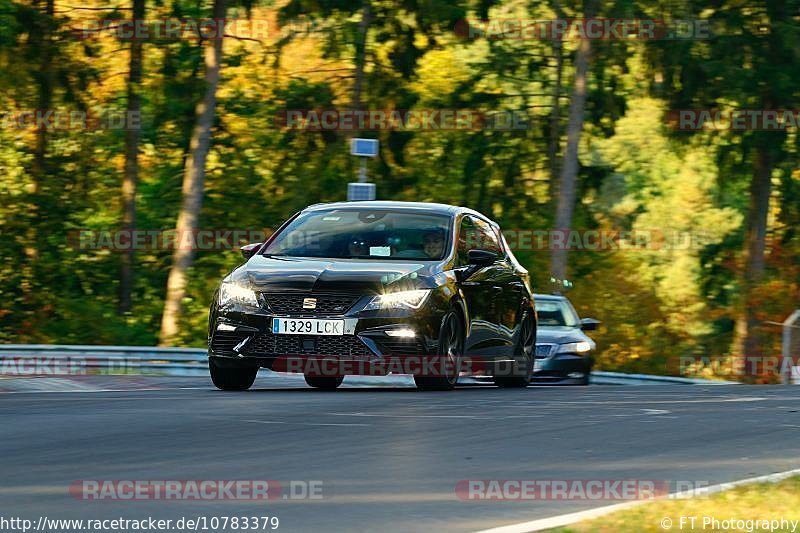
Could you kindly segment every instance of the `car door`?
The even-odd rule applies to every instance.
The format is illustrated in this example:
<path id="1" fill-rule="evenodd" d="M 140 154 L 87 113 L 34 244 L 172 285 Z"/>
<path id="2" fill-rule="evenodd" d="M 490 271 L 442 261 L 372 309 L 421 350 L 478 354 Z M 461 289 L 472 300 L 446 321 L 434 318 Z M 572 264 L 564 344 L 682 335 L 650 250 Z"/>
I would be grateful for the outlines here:
<path id="1" fill-rule="evenodd" d="M 470 355 L 477 355 L 488 358 L 496 358 L 504 355 L 509 341 L 500 328 L 503 290 L 502 283 L 503 268 L 499 261 L 492 265 L 481 267 L 469 266 L 468 251 L 472 249 L 481 249 L 501 253 L 497 240 L 487 228 L 491 229 L 487 223 L 476 217 L 468 215 L 462 218 L 459 230 L 457 249 L 457 267 L 468 274 L 459 284 L 461 293 L 466 303 L 469 316 L 469 333 L 466 339 L 465 352 Z"/>
<path id="2" fill-rule="evenodd" d="M 493 225 L 486 230 L 491 232 L 497 243 L 500 259 L 497 264 L 496 280 L 498 285 L 502 287 L 498 301 L 498 324 L 509 338 L 513 337 L 518 320 L 518 316 L 525 288 L 524 281 L 517 270 L 511 258 L 497 226 Z"/>
<path id="3" fill-rule="evenodd" d="M 493 318 L 495 343 L 498 350 L 498 356 L 508 356 L 512 354 L 515 329 L 520 299 L 519 288 L 517 284 L 520 280 L 505 250 L 497 228 L 487 221 L 477 218 L 476 223 L 481 240 L 482 248 L 497 254 L 498 260 L 490 268 L 490 273 L 494 299 L 492 314 Z"/>

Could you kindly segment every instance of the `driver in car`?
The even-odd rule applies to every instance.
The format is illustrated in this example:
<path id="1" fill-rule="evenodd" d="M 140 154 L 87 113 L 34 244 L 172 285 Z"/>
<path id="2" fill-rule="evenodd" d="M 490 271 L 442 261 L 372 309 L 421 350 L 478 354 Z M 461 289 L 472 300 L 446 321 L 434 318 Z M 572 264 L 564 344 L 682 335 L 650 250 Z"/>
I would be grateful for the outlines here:
<path id="1" fill-rule="evenodd" d="M 442 232 L 438 230 L 434 230 L 426 233 L 423 237 L 423 251 L 429 258 L 436 259 L 440 258 L 444 250 L 444 236 Z"/>
<path id="2" fill-rule="evenodd" d="M 369 248 L 364 240 L 360 238 L 354 236 L 348 244 L 348 252 L 351 257 L 369 256 Z"/>

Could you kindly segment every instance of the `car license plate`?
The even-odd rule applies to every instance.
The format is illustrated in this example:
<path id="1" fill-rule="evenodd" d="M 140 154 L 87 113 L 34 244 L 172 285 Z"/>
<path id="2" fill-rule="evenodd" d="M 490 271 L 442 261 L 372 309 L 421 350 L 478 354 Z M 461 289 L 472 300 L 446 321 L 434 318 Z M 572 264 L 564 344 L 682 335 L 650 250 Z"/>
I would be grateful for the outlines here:
<path id="1" fill-rule="evenodd" d="M 544 366 L 543 361 L 537 360 L 535 360 L 534 363 L 534 372 L 538 372 L 538 371 L 542 370 L 543 366 Z"/>
<path id="2" fill-rule="evenodd" d="M 343 335 L 345 328 L 345 320 L 306 319 L 284 318 L 273 318 L 272 330 L 274 334 L 318 335 Z"/>

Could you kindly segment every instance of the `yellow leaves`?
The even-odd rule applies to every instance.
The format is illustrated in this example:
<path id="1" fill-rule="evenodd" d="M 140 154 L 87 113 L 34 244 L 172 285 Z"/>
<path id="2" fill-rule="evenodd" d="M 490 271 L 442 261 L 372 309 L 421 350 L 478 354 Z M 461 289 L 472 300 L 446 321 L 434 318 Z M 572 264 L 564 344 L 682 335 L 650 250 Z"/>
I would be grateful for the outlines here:
<path id="1" fill-rule="evenodd" d="M 418 93 L 424 100 L 431 101 L 450 94 L 456 89 L 458 85 L 469 78 L 469 70 L 457 55 L 451 47 L 439 50 L 433 50 L 424 55 L 420 60 L 417 70 L 419 78 L 411 84 L 412 89 Z"/>
<path id="2" fill-rule="evenodd" d="M 422 49 L 427 48 L 429 44 L 429 40 L 428 36 L 421 32 L 419 32 L 414 35 L 414 44 L 415 48 Z"/>

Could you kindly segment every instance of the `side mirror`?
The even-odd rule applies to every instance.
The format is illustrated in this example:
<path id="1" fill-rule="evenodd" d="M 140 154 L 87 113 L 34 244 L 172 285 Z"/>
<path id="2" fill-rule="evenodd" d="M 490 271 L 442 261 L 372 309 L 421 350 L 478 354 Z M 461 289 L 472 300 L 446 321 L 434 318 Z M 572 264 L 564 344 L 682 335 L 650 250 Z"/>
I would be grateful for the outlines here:
<path id="1" fill-rule="evenodd" d="M 469 264 L 481 267 L 492 265 L 498 258 L 498 254 L 487 250 L 473 249 L 468 251 L 468 260 Z"/>
<path id="2" fill-rule="evenodd" d="M 591 331 L 596 330 L 601 321 L 591 318 L 585 318 L 580 320 L 580 325 L 581 329 L 585 331 Z"/>
<path id="3" fill-rule="evenodd" d="M 240 248 L 241 254 L 247 259 L 251 258 L 258 250 L 264 243 L 253 243 L 245 245 Z"/>

